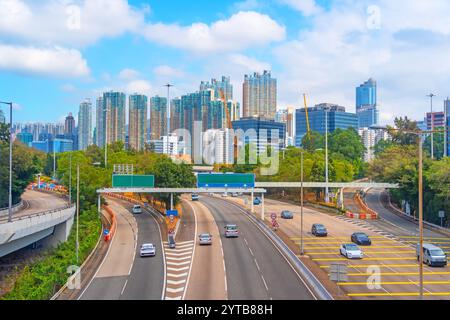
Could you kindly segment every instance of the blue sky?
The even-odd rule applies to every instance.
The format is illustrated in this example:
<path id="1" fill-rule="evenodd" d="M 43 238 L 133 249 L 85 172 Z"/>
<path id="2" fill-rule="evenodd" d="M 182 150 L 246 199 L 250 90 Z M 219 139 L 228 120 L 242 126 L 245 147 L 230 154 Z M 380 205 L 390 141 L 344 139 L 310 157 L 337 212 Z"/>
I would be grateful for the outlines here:
<path id="1" fill-rule="evenodd" d="M 343 0 L 294 0 L 196 1 L 84 0 L 0 0 L 0 100 L 13 100 L 16 104 L 15 121 L 60 121 L 70 112 L 77 114 L 79 102 L 87 98 L 94 100 L 102 91 L 111 89 L 155 95 L 165 95 L 163 85 L 169 81 L 174 84 L 173 95 L 179 95 L 197 90 L 200 81 L 224 75 L 231 76 L 236 100 L 241 101 L 241 86 L 244 74 L 269 69 L 278 80 L 278 108 L 289 106 L 301 107 L 301 93 L 308 93 L 310 103 L 330 102 L 341 104 L 354 111 L 355 87 L 372 76 L 378 81 L 382 123 L 391 123 L 394 116 L 406 115 L 419 120 L 428 109 L 428 99 L 424 96 L 432 91 L 437 95 L 436 109 L 442 109 L 442 101 L 450 92 L 450 61 L 448 57 L 450 45 L 450 28 L 447 15 L 450 9 L 450 2 L 443 0 L 375 0 L 371 1 Z"/>

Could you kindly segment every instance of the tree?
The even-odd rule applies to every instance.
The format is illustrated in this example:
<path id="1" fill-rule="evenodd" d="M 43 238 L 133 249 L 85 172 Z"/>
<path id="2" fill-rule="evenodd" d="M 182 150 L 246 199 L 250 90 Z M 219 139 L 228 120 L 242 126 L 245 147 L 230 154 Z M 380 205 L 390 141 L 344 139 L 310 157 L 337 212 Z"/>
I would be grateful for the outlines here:
<path id="1" fill-rule="evenodd" d="M 316 150 L 321 148 L 325 148 L 325 137 L 319 133 L 314 131 L 313 131 L 308 134 L 305 135 L 302 140 L 302 147 L 306 150 L 310 152 L 312 152 Z"/>
<path id="2" fill-rule="evenodd" d="M 442 132 L 436 132 L 438 133 L 434 133 L 433 142 L 434 151 L 434 155 L 435 159 L 441 159 L 444 155 L 444 133 Z M 426 136 L 423 146 L 426 153 L 431 156 L 431 134 L 430 134 Z M 438 128 L 435 128 L 435 130 L 444 130 L 443 126 Z"/>
<path id="3" fill-rule="evenodd" d="M 392 138 L 393 143 L 401 145 L 410 145 L 417 144 L 417 135 L 403 132 L 406 131 L 418 131 L 417 122 L 411 120 L 406 117 L 401 117 L 399 118 L 395 118 L 394 123 L 395 127 L 388 126 L 387 128 L 389 133 Z"/>
<path id="4" fill-rule="evenodd" d="M 9 143 L 10 132 L 9 131 L 9 125 L 3 124 L 5 123 L 0 123 L 0 142 L 4 142 Z"/>

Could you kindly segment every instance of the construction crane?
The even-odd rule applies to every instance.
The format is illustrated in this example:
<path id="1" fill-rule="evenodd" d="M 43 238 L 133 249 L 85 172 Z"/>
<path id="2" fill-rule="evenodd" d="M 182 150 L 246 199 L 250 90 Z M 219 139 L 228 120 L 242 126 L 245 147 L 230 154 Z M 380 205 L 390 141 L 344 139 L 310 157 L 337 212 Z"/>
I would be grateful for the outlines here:
<path id="1" fill-rule="evenodd" d="M 227 102 L 225 96 L 225 95 L 222 89 L 219 90 L 221 100 L 222 100 L 224 111 L 225 109 L 226 117 L 226 125 L 228 129 L 232 129 L 231 118 L 230 113 L 228 109 Z"/>
<path id="2" fill-rule="evenodd" d="M 311 132 L 309 119 L 308 110 L 307 102 L 306 98 L 306 94 L 303 94 L 305 110 L 306 119 L 307 129 L 307 135 L 310 136 Z"/>

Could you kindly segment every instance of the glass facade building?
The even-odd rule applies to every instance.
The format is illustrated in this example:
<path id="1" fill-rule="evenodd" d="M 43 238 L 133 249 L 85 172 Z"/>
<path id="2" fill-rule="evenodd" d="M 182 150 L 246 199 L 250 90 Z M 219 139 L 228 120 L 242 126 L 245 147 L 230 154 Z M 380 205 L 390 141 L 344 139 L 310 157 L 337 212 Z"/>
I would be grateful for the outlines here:
<path id="1" fill-rule="evenodd" d="M 339 128 L 344 130 L 350 128 L 358 129 L 358 116 L 353 113 L 349 113 L 345 111 L 345 107 L 331 104 L 319 104 L 314 107 L 308 108 L 309 121 L 311 130 L 324 135 L 326 131 L 326 127 L 325 122 L 327 117 L 328 121 L 328 132 L 330 133 Z M 296 109 L 296 139 L 295 144 L 300 147 L 302 139 L 307 132 L 306 112 L 304 108 Z M 328 111 L 328 116 L 325 115 Z"/>
<path id="2" fill-rule="evenodd" d="M 88 146 L 92 145 L 92 104 L 90 100 L 86 100 L 86 101 L 80 104 L 78 116 L 78 150 L 86 150 Z"/>
<path id="3" fill-rule="evenodd" d="M 111 91 L 103 93 L 103 107 L 105 111 L 105 128 L 106 140 L 108 144 L 119 141 L 125 142 L 126 129 L 125 125 L 126 119 L 126 97 L 124 93 Z"/>
<path id="4" fill-rule="evenodd" d="M 255 73 L 252 75 L 245 75 L 243 87 L 243 117 L 263 117 L 269 119 L 275 119 L 277 103 L 277 80 L 271 77 L 271 72 L 265 70 L 263 74 Z"/>
<path id="5" fill-rule="evenodd" d="M 450 99 L 448 98 L 446 99 L 444 103 L 445 123 L 445 128 L 446 130 L 444 134 L 445 134 L 445 156 L 449 157 L 450 155 L 450 135 L 448 131 L 449 129 L 450 131 Z"/>
<path id="6" fill-rule="evenodd" d="M 371 78 L 356 88 L 356 112 L 358 116 L 358 128 L 365 128 L 370 127 L 374 125 L 378 125 L 379 121 L 379 112 L 377 109 L 377 82 Z"/>
<path id="7" fill-rule="evenodd" d="M 167 136 L 167 98 L 156 96 L 150 98 L 150 140 L 158 140 L 163 136 Z M 174 128 L 172 125 L 171 127 L 173 130 Z"/>

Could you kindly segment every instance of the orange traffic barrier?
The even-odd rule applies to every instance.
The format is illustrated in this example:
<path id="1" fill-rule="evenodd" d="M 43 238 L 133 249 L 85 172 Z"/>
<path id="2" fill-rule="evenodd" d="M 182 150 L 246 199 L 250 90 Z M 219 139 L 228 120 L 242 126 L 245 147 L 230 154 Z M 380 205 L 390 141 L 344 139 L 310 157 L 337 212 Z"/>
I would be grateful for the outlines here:
<path id="1" fill-rule="evenodd" d="M 105 241 L 109 241 L 111 239 L 115 232 L 117 227 L 117 223 L 115 214 L 111 208 L 109 206 L 103 205 L 102 208 L 107 212 L 111 219 L 111 224 L 109 232 L 105 237 L 104 239 Z"/>

